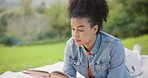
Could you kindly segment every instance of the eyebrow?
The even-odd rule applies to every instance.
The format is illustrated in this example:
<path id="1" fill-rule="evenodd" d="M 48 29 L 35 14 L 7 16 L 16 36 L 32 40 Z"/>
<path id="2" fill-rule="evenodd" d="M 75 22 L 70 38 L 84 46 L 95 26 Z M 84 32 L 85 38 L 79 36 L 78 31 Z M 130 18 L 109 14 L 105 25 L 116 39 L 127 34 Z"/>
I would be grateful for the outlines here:
<path id="1" fill-rule="evenodd" d="M 80 26 L 76 26 L 79 27 L 86 27 L 83 25 L 78 25 Z M 73 27 L 72 24 L 71 27 Z"/>
<path id="2" fill-rule="evenodd" d="M 77 27 L 86 27 L 84 25 L 80 25 Z"/>

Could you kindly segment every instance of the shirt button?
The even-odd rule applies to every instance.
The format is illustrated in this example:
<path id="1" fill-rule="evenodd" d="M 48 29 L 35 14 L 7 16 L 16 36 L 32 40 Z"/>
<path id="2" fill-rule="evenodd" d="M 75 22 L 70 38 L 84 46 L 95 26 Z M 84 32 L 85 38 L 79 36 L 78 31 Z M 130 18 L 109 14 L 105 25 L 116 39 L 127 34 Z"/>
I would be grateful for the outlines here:
<path id="1" fill-rule="evenodd" d="M 73 63 L 76 64 L 76 62 Z"/>
<path id="2" fill-rule="evenodd" d="M 105 68 L 103 67 L 105 66 L 101 66 L 101 69 Z"/>
<path id="3" fill-rule="evenodd" d="M 95 56 L 90 56 L 93 58 Z"/>

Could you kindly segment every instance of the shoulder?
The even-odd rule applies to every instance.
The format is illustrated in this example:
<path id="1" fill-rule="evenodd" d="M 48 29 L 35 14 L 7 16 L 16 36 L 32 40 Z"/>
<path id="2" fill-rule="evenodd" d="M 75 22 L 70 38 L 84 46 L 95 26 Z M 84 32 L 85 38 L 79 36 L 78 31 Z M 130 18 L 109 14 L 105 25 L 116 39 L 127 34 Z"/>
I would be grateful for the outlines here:
<path id="1" fill-rule="evenodd" d="M 123 46 L 120 40 L 117 38 L 111 35 L 101 31 L 100 34 L 102 37 L 102 42 L 109 44 L 110 44 L 114 47 L 116 47 Z"/>
<path id="2" fill-rule="evenodd" d="M 124 46 L 122 45 L 121 41 L 117 38 L 111 35 L 101 31 L 101 30 L 100 35 L 102 37 L 101 43 L 102 43 L 102 49 L 105 50 L 105 53 L 110 55 L 114 55 L 116 52 L 117 54 L 121 54 L 124 53 Z M 108 50 L 108 51 L 107 51 Z M 107 53 L 106 52 L 107 52 Z"/>
<path id="3" fill-rule="evenodd" d="M 119 40 L 119 42 L 121 41 L 117 38 L 109 34 L 102 31 L 100 31 L 100 36 L 102 37 L 102 41 L 105 42 L 109 43 L 113 43 L 117 41 L 118 42 Z"/>
<path id="4" fill-rule="evenodd" d="M 73 48 L 73 49 L 78 47 L 75 43 L 73 38 L 72 37 L 66 42 L 66 46 Z"/>
<path id="5" fill-rule="evenodd" d="M 72 46 L 70 45 L 75 45 L 74 39 L 72 37 L 66 42 L 66 45 Z"/>
<path id="6" fill-rule="evenodd" d="M 66 42 L 65 53 L 72 55 L 74 55 L 76 52 L 79 46 L 76 46 L 76 45 L 73 38 L 72 37 Z"/>

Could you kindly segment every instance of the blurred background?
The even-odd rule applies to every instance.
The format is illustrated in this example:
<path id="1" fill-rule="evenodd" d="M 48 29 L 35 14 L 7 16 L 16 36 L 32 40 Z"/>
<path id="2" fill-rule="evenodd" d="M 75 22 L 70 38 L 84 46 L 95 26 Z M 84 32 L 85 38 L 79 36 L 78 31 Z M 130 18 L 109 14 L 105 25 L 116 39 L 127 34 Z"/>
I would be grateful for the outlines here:
<path id="1" fill-rule="evenodd" d="M 25 70 L 31 68 L 52 64 L 59 61 L 63 61 L 63 55 L 65 44 L 65 43 L 71 36 L 70 20 L 69 19 L 67 15 L 67 8 L 68 0 L 0 0 L 0 74 L 1 74 L 7 71 L 20 71 Z M 139 44 L 143 47 L 142 52 L 141 54 L 146 55 L 148 54 L 148 1 L 146 0 L 107 0 L 109 5 L 110 12 L 109 13 L 108 22 L 104 23 L 103 29 L 102 30 L 120 39 L 125 47 L 132 49 L 133 45 L 135 44 Z"/>

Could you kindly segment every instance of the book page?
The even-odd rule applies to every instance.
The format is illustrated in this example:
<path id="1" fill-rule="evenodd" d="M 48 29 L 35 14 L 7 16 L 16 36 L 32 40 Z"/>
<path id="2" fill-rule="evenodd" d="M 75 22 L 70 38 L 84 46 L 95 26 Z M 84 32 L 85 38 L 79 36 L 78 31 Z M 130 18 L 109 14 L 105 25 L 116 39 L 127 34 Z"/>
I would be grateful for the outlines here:
<path id="1" fill-rule="evenodd" d="M 35 78 L 50 78 L 50 74 L 46 71 L 38 70 L 28 70 L 23 72 L 23 73 L 27 74 Z"/>

